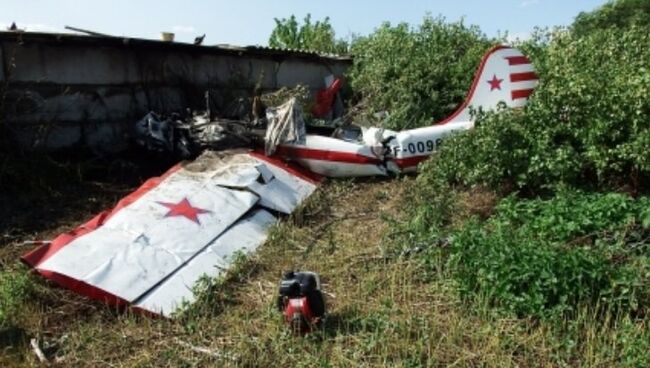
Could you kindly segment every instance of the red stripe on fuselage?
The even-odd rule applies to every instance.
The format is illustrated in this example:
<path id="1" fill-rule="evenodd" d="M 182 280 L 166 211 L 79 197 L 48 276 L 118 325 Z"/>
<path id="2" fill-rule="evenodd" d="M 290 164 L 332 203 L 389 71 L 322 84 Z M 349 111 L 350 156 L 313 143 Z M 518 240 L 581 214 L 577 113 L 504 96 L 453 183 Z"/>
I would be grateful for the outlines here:
<path id="1" fill-rule="evenodd" d="M 393 160 L 397 165 L 399 167 L 402 169 L 416 166 L 430 157 L 429 155 L 424 155 L 426 156 L 415 156 L 406 158 L 396 159 Z"/>
<path id="2" fill-rule="evenodd" d="M 292 159 L 309 159 L 356 164 L 381 164 L 382 162 L 379 158 L 365 156 L 356 153 L 326 150 L 314 149 L 302 147 L 284 146 L 279 146 L 276 151 L 277 154 Z"/>

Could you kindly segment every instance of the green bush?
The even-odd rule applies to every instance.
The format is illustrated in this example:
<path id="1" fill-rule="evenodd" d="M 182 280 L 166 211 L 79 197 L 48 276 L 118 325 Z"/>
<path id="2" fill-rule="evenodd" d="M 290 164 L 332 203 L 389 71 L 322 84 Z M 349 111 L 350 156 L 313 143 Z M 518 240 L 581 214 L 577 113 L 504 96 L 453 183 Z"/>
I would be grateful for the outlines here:
<path id="1" fill-rule="evenodd" d="M 572 27 L 575 33 L 579 35 L 585 35 L 592 32 L 608 28 L 627 28 L 633 25 L 647 28 L 650 24 L 650 2 L 646 0 L 618 0 L 614 1 L 610 1 L 595 11 L 591 12 L 583 12 L 578 15 Z"/>
<path id="2" fill-rule="evenodd" d="M 449 182 L 466 185 L 483 184 L 507 190 L 522 188 L 533 190 L 565 184 L 606 188 L 616 188 L 625 185 L 634 190 L 644 189 L 650 181 L 650 112 L 650 37 L 646 29 L 634 26 L 626 30 L 612 29 L 593 32 L 582 38 L 568 32 L 557 32 L 539 60 L 533 60 L 540 74 L 540 83 L 528 106 L 522 111 L 505 111 L 484 114 L 478 118 L 476 129 L 448 140 L 440 152 L 435 163 L 424 167 L 424 175 L 444 176 Z"/>
<path id="3" fill-rule="evenodd" d="M 26 302 L 34 292 L 35 286 L 31 277 L 27 272 L 11 271 L 0 272 L 0 330 L 9 327 L 15 324 Z"/>
<path id="4" fill-rule="evenodd" d="M 338 40 L 327 16 L 324 20 L 312 23 L 310 13 L 303 19 L 303 25 L 299 23 L 294 15 L 283 19 L 274 18 L 276 25 L 271 34 L 269 40 L 269 46 L 281 48 L 313 51 L 318 52 L 342 54 L 347 54 L 348 50 L 348 43 L 343 40 Z"/>
<path id="5" fill-rule="evenodd" d="M 610 311 L 647 313 L 650 306 L 650 254 L 649 247 L 650 228 L 643 226 L 650 203 L 650 198 L 646 197 L 636 200 L 622 194 L 586 194 L 578 192 L 563 192 L 551 200 L 519 200 L 509 196 L 498 205 L 496 215 L 482 224 L 475 220 L 467 222 L 463 228 L 453 234 L 448 265 L 462 295 L 471 299 L 479 299 L 518 315 L 544 318 L 564 315 L 583 303 Z"/>
<path id="6" fill-rule="evenodd" d="M 404 23 L 395 26 L 385 23 L 369 36 L 356 39 L 351 48 L 355 63 L 348 75 L 354 91 L 362 96 L 371 112 L 387 111 L 391 114 L 386 127 L 394 129 L 410 128 L 431 124 L 433 120 L 439 120 L 449 115 L 465 98 L 475 71 L 483 55 L 495 41 L 490 40 L 475 26 L 467 26 L 462 22 L 448 23 L 442 18 L 425 17 L 421 25 L 413 28 Z"/>

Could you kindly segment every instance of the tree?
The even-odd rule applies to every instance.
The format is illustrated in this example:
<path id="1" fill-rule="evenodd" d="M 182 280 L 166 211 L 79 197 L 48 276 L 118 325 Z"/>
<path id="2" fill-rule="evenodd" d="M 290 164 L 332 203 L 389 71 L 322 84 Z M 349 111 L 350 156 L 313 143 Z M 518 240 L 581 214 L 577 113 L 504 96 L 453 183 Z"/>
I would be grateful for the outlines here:
<path id="1" fill-rule="evenodd" d="M 477 26 L 466 26 L 462 21 L 450 23 L 441 17 L 426 16 L 421 24 L 413 27 L 403 22 L 395 26 L 385 23 L 368 36 L 358 38 L 351 47 L 355 65 L 348 72 L 348 77 L 355 92 L 361 95 L 370 112 L 388 111 L 390 115 L 385 127 L 397 130 L 429 125 L 435 120 L 439 121 L 453 112 L 464 99 L 470 86 L 475 71 L 483 55 L 495 42 L 484 35 Z"/>
<path id="2" fill-rule="evenodd" d="M 276 25 L 269 39 L 269 46 L 274 47 L 304 50 L 319 52 L 330 53 L 344 54 L 348 52 L 348 44 L 343 40 L 337 40 L 334 30 L 328 16 L 322 21 L 312 22 L 310 13 L 306 15 L 301 26 L 294 15 L 283 19 L 274 18 Z"/>
<path id="3" fill-rule="evenodd" d="M 646 0 L 614 0 L 591 12 L 582 12 L 577 16 L 573 26 L 573 30 L 577 35 L 582 36 L 600 29 L 617 28 L 627 28 L 633 25 L 644 27 L 650 26 L 650 1 Z"/>

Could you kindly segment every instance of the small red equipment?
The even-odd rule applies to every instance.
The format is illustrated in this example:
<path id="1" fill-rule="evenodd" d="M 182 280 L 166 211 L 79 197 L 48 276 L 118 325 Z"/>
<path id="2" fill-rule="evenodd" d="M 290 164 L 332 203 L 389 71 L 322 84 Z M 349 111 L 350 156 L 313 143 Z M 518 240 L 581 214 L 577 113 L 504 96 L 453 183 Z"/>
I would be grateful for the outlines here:
<path id="1" fill-rule="evenodd" d="M 325 314 L 325 305 L 323 295 L 321 291 L 319 277 L 316 273 L 310 272 L 295 272 L 291 271 L 284 274 L 280 284 L 279 294 L 277 302 L 278 310 L 283 313 L 285 321 L 290 327 L 293 333 L 298 334 L 304 334 L 312 331 L 321 325 Z"/>

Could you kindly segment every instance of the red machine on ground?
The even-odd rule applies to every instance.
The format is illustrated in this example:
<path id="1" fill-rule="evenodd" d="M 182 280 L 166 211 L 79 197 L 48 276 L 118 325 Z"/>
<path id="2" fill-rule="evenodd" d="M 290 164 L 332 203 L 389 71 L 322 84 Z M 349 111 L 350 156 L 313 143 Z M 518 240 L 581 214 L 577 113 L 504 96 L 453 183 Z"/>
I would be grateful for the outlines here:
<path id="1" fill-rule="evenodd" d="M 321 326 L 325 313 L 325 305 L 323 295 L 321 291 L 319 276 L 315 273 L 311 272 L 298 272 L 288 271 L 283 277 L 280 284 L 279 293 L 277 304 L 278 310 L 283 313 L 285 321 L 290 327 L 293 333 L 298 334 L 304 334 L 312 331 Z"/>

